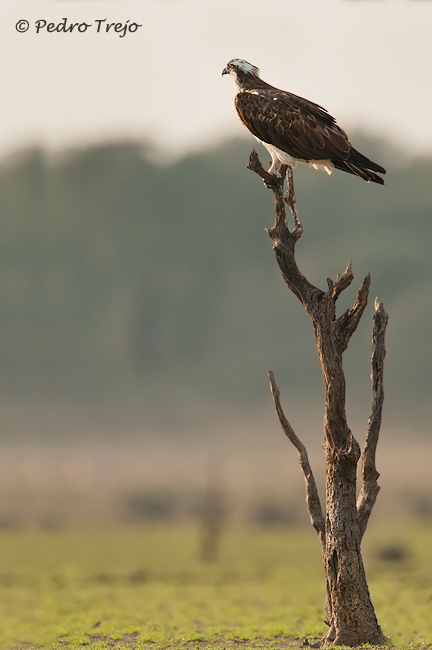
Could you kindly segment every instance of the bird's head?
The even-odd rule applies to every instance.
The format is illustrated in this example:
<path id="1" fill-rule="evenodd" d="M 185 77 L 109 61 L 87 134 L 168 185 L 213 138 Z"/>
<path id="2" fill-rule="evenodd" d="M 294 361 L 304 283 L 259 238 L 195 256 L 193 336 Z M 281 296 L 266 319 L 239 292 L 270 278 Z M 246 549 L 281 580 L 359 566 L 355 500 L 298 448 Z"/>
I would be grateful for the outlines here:
<path id="1" fill-rule="evenodd" d="M 227 65 L 222 72 L 222 75 L 229 74 L 233 75 L 236 82 L 240 89 L 244 88 L 249 83 L 254 80 L 259 79 L 259 69 L 255 66 L 243 59 L 232 59 Z"/>

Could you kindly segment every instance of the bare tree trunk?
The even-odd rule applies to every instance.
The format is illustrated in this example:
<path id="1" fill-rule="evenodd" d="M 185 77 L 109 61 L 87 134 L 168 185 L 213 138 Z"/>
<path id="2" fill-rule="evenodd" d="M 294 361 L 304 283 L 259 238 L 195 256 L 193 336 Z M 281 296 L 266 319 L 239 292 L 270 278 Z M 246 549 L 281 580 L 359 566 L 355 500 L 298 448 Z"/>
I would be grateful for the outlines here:
<path id="1" fill-rule="evenodd" d="M 327 596 L 325 609 L 329 630 L 322 640 L 324 645 L 338 645 L 357 646 L 363 644 L 384 645 L 387 641 L 378 624 L 370 597 L 360 550 L 361 540 L 379 489 L 376 482 L 379 475 L 375 467 L 375 452 L 378 440 L 383 399 L 383 362 L 385 354 L 384 339 L 387 317 L 382 304 L 375 304 L 372 364 L 373 403 L 363 455 L 347 424 L 345 406 L 345 378 L 342 365 L 342 357 L 366 307 L 371 277 L 366 277 L 359 290 L 353 307 L 337 318 L 336 302 L 341 292 L 351 284 L 353 276 L 350 262 L 343 274 L 334 281 L 327 279 L 328 288 L 325 293 L 311 284 L 300 272 L 294 258 L 295 245 L 302 233 L 302 227 L 296 211 L 291 167 L 280 166 L 280 179 L 270 176 L 261 166 L 257 154 L 253 150 L 248 167 L 259 175 L 274 192 L 276 208 L 275 225 L 267 232 L 273 241 L 277 262 L 287 285 L 303 304 L 312 319 L 324 380 L 326 397 L 325 416 L 326 490 L 325 517 L 322 512 L 319 496 L 305 448 L 295 434 L 282 411 L 279 392 L 273 374 L 269 373 L 277 413 L 283 430 L 299 452 L 299 459 L 305 477 L 307 501 L 312 524 L 320 537 L 326 576 Z M 294 229 L 290 231 L 287 225 L 283 193 L 285 172 L 287 176 L 288 189 L 285 201 L 290 207 L 294 220 Z M 362 456 L 362 484 L 358 502 L 356 502 L 356 467 Z"/>
<path id="2" fill-rule="evenodd" d="M 215 462 L 213 458 L 208 467 L 207 487 L 202 508 L 202 530 L 200 556 L 201 561 L 208 563 L 214 563 L 217 561 L 223 525 L 226 512 L 224 496 L 221 466 L 221 460 Z"/>

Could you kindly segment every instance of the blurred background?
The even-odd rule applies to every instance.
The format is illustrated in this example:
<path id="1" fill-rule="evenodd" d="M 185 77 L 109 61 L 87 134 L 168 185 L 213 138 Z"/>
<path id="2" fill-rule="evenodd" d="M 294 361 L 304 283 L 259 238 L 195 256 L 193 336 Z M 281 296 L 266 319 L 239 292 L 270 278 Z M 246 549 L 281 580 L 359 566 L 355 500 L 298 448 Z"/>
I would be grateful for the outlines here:
<path id="1" fill-rule="evenodd" d="M 234 84 L 220 73 L 230 58 L 243 57 L 260 67 L 264 80 L 326 106 L 360 151 L 388 169 L 384 189 L 337 171 L 331 177 L 308 168 L 295 170 L 296 194 L 305 233 L 297 247 L 298 265 L 310 281 L 322 288 L 352 260 L 355 280 L 341 300 L 341 310 L 351 304 L 366 273 L 372 273 L 371 302 L 345 356 L 348 418 L 354 435 L 363 445 L 371 403 L 370 368 L 373 298 L 379 296 L 389 314 L 385 376 L 386 400 L 377 463 L 382 487 L 374 517 L 386 521 L 401 516 L 432 521 L 430 409 L 432 349 L 430 345 L 432 208 L 431 41 L 432 2 L 390 0 L 359 2 L 347 0 L 260 1 L 112 0 L 19 0 L 0 3 L 0 30 L 2 103 L 0 129 L 0 527 L 37 526 L 56 528 L 74 525 L 196 519 L 206 503 L 223 502 L 227 518 L 272 526 L 307 523 L 303 480 L 296 453 L 279 428 L 269 390 L 267 370 L 274 370 L 288 419 L 307 446 L 318 483 L 324 485 L 324 460 L 322 451 L 324 394 L 311 321 L 281 280 L 266 229 L 273 224 L 273 199 L 257 177 L 246 169 L 249 153 L 256 145 L 264 165 L 268 156 L 241 124 L 234 110 Z M 36 19 L 58 24 L 66 17 L 68 24 L 88 22 L 86 33 L 34 32 Z M 96 20 L 140 24 L 135 33 L 96 32 Z M 19 34 L 14 25 L 25 18 L 30 31 Z"/>

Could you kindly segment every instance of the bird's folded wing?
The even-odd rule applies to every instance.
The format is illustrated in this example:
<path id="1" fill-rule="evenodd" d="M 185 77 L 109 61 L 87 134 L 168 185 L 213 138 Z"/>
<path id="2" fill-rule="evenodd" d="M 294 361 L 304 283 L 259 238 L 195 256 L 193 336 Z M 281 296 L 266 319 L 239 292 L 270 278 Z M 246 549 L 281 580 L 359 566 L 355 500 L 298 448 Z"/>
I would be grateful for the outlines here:
<path id="1" fill-rule="evenodd" d="M 269 143 L 296 158 L 303 160 L 326 160 L 330 159 L 345 160 L 349 157 L 351 146 L 344 131 L 337 126 L 334 119 L 321 107 L 298 97 L 282 91 L 259 90 L 249 92 L 242 92 L 236 95 L 235 102 L 236 108 L 241 120 L 258 139 L 264 142 Z"/>

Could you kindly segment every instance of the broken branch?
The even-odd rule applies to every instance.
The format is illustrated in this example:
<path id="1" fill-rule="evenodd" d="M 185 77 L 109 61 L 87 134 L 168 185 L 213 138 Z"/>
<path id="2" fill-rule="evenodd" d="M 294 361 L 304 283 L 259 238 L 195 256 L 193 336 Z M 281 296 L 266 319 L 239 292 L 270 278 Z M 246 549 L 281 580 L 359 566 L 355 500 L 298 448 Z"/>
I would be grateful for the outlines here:
<path id="1" fill-rule="evenodd" d="M 371 414 L 369 419 L 367 435 L 362 455 L 362 485 L 357 504 L 359 526 L 361 539 L 366 529 L 368 520 L 380 489 L 377 483 L 379 475 L 376 469 L 376 451 L 381 423 L 382 411 L 384 397 L 383 380 L 383 370 L 385 354 L 385 333 L 388 320 L 388 316 L 384 309 L 383 304 L 375 300 L 375 308 L 373 333 L 372 368 L 372 387 L 373 397 Z"/>
<path id="2" fill-rule="evenodd" d="M 306 448 L 296 435 L 290 424 L 285 416 L 280 403 L 280 393 L 275 380 L 273 372 L 269 371 L 270 384 L 277 414 L 282 428 L 288 438 L 298 451 L 299 461 L 305 477 L 306 485 L 306 497 L 311 523 L 319 535 L 322 543 L 325 541 L 325 524 L 320 501 L 314 477 L 310 466 Z"/>

